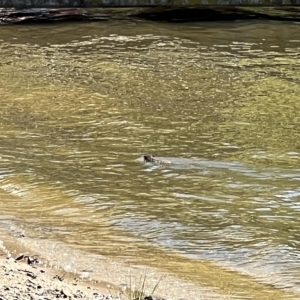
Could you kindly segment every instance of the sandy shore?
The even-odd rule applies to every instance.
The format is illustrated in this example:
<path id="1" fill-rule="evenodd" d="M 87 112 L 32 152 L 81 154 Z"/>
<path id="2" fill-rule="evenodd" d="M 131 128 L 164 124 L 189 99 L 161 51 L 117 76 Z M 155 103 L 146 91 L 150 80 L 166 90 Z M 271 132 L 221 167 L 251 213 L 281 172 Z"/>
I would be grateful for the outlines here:
<path id="1" fill-rule="evenodd" d="M 83 281 L 78 278 L 65 277 L 57 271 L 52 269 L 40 267 L 38 263 L 27 264 L 31 259 L 26 256 L 19 260 L 16 259 L 5 253 L 0 255 L 0 300 L 15 300 L 19 299 L 22 300 L 55 299 L 59 298 L 74 299 L 126 299 L 126 298 L 104 294 L 102 290 L 97 288 L 96 284 Z"/>
<path id="2" fill-rule="evenodd" d="M 37 256 L 32 256 L 25 254 L 14 255 L 0 242 L 0 300 L 48 300 L 64 298 L 64 299 L 109 300 L 134 300 L 124 292 L 115 290 L 111 293 L 105 292 L 102 285 L 95 281 L 93 282 L 85 280 L 74 274 L 61 271 L 53 268 L 43 267 L 43 265 Z M 142 298 L 146 300 L 156 300 L 149 296 Z"/>
<path id="3" fill-rule="evenodd" d="M 130 295 L 130 286 L 135 290 L 141 290 L 140 280 L 144 278 L 146 279 L 143 289 L 146 293 L 143 300 L 157 300 L 168 299 L 179 300 L 188 299 L 199 300 L 226 299 L 230 298 L 212 288 L 177 278 L 168 273 L 139 264 L 138 261 L 134 264 L 111 259 L 69 247 L 68 245 L 55 241 L 34 239 L 23 236 L 16 238 L 13 233 L 0 227 L 0 300 L 25 299 L 53 299 L 66 297 L 66 299 L 109 299 L 132 300 L 136 298 Z M 28 265 L 28 256 L 33 259 L 36 254 L 40 263 Z M 25 257 L 17 260 L 23 252 Z M 145 297 L 149 294 L 153 297 Z"/>

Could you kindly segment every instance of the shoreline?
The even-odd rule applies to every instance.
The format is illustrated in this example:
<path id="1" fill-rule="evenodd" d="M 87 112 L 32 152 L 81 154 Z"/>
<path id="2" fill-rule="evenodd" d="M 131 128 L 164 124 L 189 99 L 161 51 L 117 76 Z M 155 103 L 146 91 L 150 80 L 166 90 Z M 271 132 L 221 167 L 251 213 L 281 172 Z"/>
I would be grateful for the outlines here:
<path id="1" fill-rule="evenodd" d="M 91 253 L 72 248 L 62 243 L 48 240 L 35 240 L 22 236 L 17 238 L 9 234 L 4 228 L 0 228 L 0 277 L 4 278 L 0 283 L 0 300 L 25 300 L 54 299 L 58 296 L 63 298 L 65 290 L 68 299 L 109 300 L 180 300 L 184 299 L 203 300 L 230 300 L 229 295 L 215 288 L 186 281 L 171 275 L 168 271 L 164 272 L 138 263 L 132 265 L 124 262 L 103 257 L 95 256 Z M 27 265 L 27 257 L 16 261 L 21 254 L 32 258 L 37 257 L 40 264 Z M 131 290 L 140 291 L 145 291 L 143 297 L 137 298 L 133 296 Z M 39 296 L 37 292 L 42 293 L 50 290 L 54 297 Z M 61 263 L 65 252 L 67 261 L 65 265 Z M 73 266 L 69 268 L 69 262 L 73 257 L 75 261 Z M 24 293 L 18 299 L 10 295 Z M 82 264 L 89 260 L 91 264 Z M 154 293 L 151 291 L 158 285 Z M 141 288 L 141 282 L 146 285 Z M 59 255 L 62 260 L 57 259 Z M 38 288 L 39 285 L 44 289 Z M 4 291 L 5 287 L 9 289 Z M 63 278 L 62 282 L 59 278 Z"/>
<path id="2" fill-rule="evenodd" d="M 101 278 L 96 277 L 97 273 L 91 270 L 88 265 L 86 270 L 78 271 L 66 271 L 61 264 L 54 261 L 52 264 L 47 254 L 43 255 L 37 248 L 27 246 L 9 238 L 1 236 L 0 243 L 0 300 L 48 300 L 61 299 L 110 300 L 184 300 L 190 299 L 197 300 L 229 300 L 231 297 L 210 289 L 207 287 L 197 292 L 192 292 L 193 285 L 183 281 L 178 281 L 171 276 L 166 274 L 156 273 L 153 269 L 138 265 L 134 266 L 125 266 L 113 261 L 104 262 L 104 267 L 107 271 L 106 276 L 108 281 L 104 282 Z M 120 280 L 124 275 L 125 269 L 130 278 L 125 280 Z M 152 294 L 148 291 L 153 291 L 157 286 L 159 291 Z M 176 288 L 180 288 L 180 293 L 173 293 Z M 89 253 L 79 252 L 82 257 Z"/>
<path id="3" fill-rule="evenodd" d="M 145 21 L 175 23 L 185 23 L 202 22 L 254 20 L 285 21 L 299 22 L 300 18 L 300 8 L 290 6 L 276 7 L 270 7 L 218 6 L 214 7 L 198 6 L 182 6 L 166 7 L 162 6 L 154 7 L 111 7 L 97 8 L 67 7 L 46 8 L 45 6 L 42 8 L 4 8 L 0 6 L 0 24 L 21 24 L 67 22 L 96 22 L 117 21 L 124 20 L 134 22 Z"/>
<path id="4" fill-rule="evenodd" d="M 74 277 L 73 282 L 64 278 L 64 277 L 57 274 L 51 270 L 35 266 L 28 265 L 24 262 L 17 261 L 11 257 L 12 258 L 0 258 L 0 266 L 1 264 L 0 273 L 1 280 L 0 287 L 0 299 L 2 300 L 18 299 L 22 300 L 31 299 L 48 299 L 67 298 L 72 299 L 76 298 L 85 299 L 122 299 L 119 297 L 105 294 L 99 289 L 89 284 L 78 281 Z"/>
<path id="5" fill-rule="evenodd" d="M 102 299 L 117 300 L 122 299 L 121 290 L 118 294 L 114 288 L 111 294 L 105 287 L 95 281 L 89 281 L 76 274 L 64 272 L 61 270 L 45 266 L 41 260 L 40 262 L 39 256 L 22 254 L 17 256 L 7 249 L 3 242 L 0 240 L 0 300 L 9 300 L 14 299 L 27 300 L 67 298 L 72 299 Z"/>
<path id="6" fill-rule="evenodd" d="M 223 268 L 210 262 L 189 260 L 188 258 L 178 257 L 175 252 L 171 255 L 157 249 L 151 249 L 163 260 L 168 262 L 162 270 L 138 260 L 129 262 L 125 260 L 108 257 L 88 251 L 57 241 L 49 239 L 39 239 L 35 237 L 30 237 L 18 226 L 9 228 L 0 227 L 0 258 L 1 270 L 14 267 L 16 270 L 12 273 L 16 278 L 8 283 L 7 287 L 16 288 L 15 293 L 19 292 L 16 285 L 20 282 L 15 279 L 23 276 L 22 286 L 26 287 L 28 276 L 25 271 L 19 271 L 26 263 L 26 259 L 20 260 L 15 263 L 15 259 L 23 253 L 32 257 L 36 256 L 40 260 L 40 264 L 33 266 L 46 271 L 39 273 L 40 286 L 46 285 L 53 293 L 57 293 L 55 285 L 58 281 L 52 278 L 57 276 L 65 278 L 63 282 L 69 290 L 75 287 L 82 292 L 85 298 L 78 299 L 106 299 L 137 300 L 130 296 L 130 287 L 134 290 L 139 290 L 141 280 L 145 279 L 145 285 L 143 289 L 146 295 L 154 294 L 146 300 L 180 300 L 184 299 L 203 300 L 228 300 L 241 295 L 248 295 L 249 299 L 294 299 L 299 294 L 276 287 L 271 287 L 269 282 L 263 280 L 259 282 L 252 277 L 227 268 Z M 173 272 L 179 267 L 189 272 L 202 272 L 201 281 L 195 281 L 191 278 L 185 278 Z M 0 294 L 0 300 L 35 300 L 47 298 L 20 298 L 4 297 Z M 91 289 L 96 291 L 97 298 L 90 294 Z M 158 287 L 153 294 L 153 289 L 158 283 Z M 1 293 L 3 283 L 0 281 L 0 291 Z M 34 294 L 37 286 L 31 290 Z M 7 256 L 12 258 L 7 260 Z M 5 276 L 1 273 L 1 278 Z M 246 290 L 242 286 L 247 286 Z M 51 300 L 57 298 L 48 298 Z"/>

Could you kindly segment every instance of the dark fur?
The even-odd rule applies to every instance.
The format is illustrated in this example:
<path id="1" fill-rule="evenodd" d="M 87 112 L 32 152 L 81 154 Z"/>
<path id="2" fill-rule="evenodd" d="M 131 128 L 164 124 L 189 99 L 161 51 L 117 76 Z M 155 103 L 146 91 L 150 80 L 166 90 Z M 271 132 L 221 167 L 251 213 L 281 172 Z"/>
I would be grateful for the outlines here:
<path id="1" fill-rule="evenodd" d="M 155 160 L 153 156 L 148 154 L 147 154 L 145 155 L 144 156 L 144 162 L 154 162 Z"/>
<path id="2" fill-rule="evenodd" d="M 156 164 L 169 164 L 172 162 L 163 160 L 155 159 L 154 156 L 147 154 L 145 155 L 144 156 L 144 162 L 146 163 L 148 162 Z"/>

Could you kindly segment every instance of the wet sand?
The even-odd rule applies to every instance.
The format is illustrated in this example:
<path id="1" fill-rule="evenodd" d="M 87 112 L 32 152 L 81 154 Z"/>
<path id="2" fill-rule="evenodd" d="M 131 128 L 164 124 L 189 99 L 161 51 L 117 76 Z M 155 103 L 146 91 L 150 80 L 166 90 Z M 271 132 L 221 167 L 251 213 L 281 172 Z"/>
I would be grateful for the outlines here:
<path id="1" fill-rule="evenodd" d="M 155 269 L 138 264 L 137 260 L 135 264 L 130 264 L 112 260 L 102 257 L 99 261 L 99 256 L 94 256 L 88 252 L 71 249 L 67 245 L 49 240 L 32 239 L 19 232 L 17 239 L 13 234 L 0 227 L 0 300 L 25 299 L 53 299 L 66 297 L 70 299 L 109 299 L 132 300 L 137 298 L 132 295 L 132 290 L 145 291 L 144 295 L 137 299 L 152 300 L 172 299 L 174 300 L 191 299 L 195 300 L 232 299 L 228 294 L 216 288 L 187 281 L 171 276 L 168 272 L 162 273 Z M 73 260 L 77 263 L 69 269 L 69 263 Z M 35 258 L 39 262 L 28 265 L 28 260 L 33 262 Z M 170 265 L 175 264 L 172 259 L 164 257 L 170 261 Z M 141 290 L 141 282 L 144 286 Z"/>
<path id="2" fill-rule="evenodd" d="M 5 247 L 1 247 L 0 258 L 0 276 L 1 280 L 0 285 L 0 299 L 5 300 L 18 299 L 22 300 L 53 299 L 61 298 L 76 299 L 122 299 L 122 295 L 110 295 L 106 290 L 106 292 L 99 286 L 97 286 L 97 282 L 89 282 L 70 274 L 63 274 L 61 271 L 49 268 L 43 268 L 38 261 L 30 261 L 36 257 L 32 257 L 25 255 L 20 255 L 17 257 L 13 257 L 9 251 Z"/>
<path id="3" fill-rule="evenodd" d="M 72 299 L 111 299 L 130 300 L 137 299 L 130 295 L 129 286 L 135 290 L 139 290 L 141 278 L 147 279 L 143 290 L 152 297 L 137 298 L 141 300 L 160 300 L 164 299 L 183 300 L 191 299 L 195 300 L 232 299 L 237 297 L 241 299 L 298 299 L 297 295 L 253 281 L 250 277 L 224 269 L 205 261 L 190 263 L 187 259 L 183 262 L 177 263 L 176 253 L 172 256 L 166 255 L 162 252 L 155 252 L 169 263 L 164 273 L 156 269 L 139 265 L 139 261 L 131 264 L 103 257 L 95 256 L 88 252 L 68 247 L 68 245 L 51 240 L 27 238 L 23 233 L 14 231 L 10 232 L 0 227 L 0 300 L 47 299 L 67 298 Z M 203 275 L 201 282 L 186 281 L 173 276 L 168 272 L 178 267 L 186 268 L 194 274 L 200 271 Z M 240 286 L 248 286 L 243 295 Z M 70 268 L 70 261 L 77 262 Z M 152 289 L 157 285 L 157 289 Z"/>
<path id="4" fill-rule="evenodd" d="M 115 285 L 113 283 L 96 280 L 91 278 L 88 273 L 93 271 L 85 270 L 80 273 L 67 272 L 56 266 L 50 264 L 48 260 L 44 258 L 42 253 L 27 253 L 29 249 L 19 245 L 7 237 L 0 241 L 0 300 L 49 300 L 62 298 L 67 299 L 104 300 L 167 300 L 164 298 L 150 295 L 146 295 L 145 282 L 137 286 L 132 281 L 132 285 L 125 284 Z M 106 274 L 107 277 L 112 274 Z"/>

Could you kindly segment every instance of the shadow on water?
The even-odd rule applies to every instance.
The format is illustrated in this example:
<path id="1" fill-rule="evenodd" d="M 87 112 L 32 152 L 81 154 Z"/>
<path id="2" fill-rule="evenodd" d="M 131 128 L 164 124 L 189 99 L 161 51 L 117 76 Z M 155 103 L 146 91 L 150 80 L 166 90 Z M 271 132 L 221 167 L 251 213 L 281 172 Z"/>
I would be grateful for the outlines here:
<path id="1" fill-rule="evenodd" d="M 144 9 L 141 11 L 131 13 L 131 16 L 148 20 L 164 22 L 180 23 L 189 22 L 226 21 L 249 20 L 298 21 L 300 20 L 299 16 L 300 10 L 296 7 L 286 7 L 282 8 L 274 7 L 270 8 L 258 7 L 253 8 L 251 7 L 230 7 L 223 6 L 225 7 L 204 8 L 206 7 L 191 7 L 165 8 L 161 7 Z"/>

